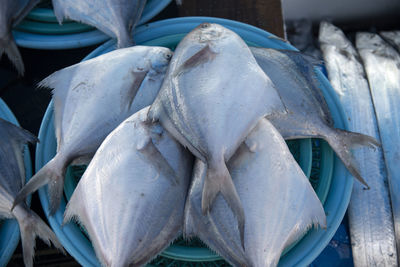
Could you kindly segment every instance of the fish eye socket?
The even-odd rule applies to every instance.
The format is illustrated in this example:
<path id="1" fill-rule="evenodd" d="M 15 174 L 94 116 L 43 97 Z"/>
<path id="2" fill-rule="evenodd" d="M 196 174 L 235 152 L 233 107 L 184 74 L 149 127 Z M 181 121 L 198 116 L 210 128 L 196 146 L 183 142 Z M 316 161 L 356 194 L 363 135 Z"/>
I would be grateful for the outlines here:
<path id="1" fill-rule="evenodd" d="M 201 28 L 208 28 L 209 26 L 209 24 L 207 23 L 203 23 L 201 26 Z"/>
<path id="2" fill-rule="evenodd" d="M 170 59 L 172 56 L 172 54 L 169 53 L 164 56 L 168 59 Z"/>

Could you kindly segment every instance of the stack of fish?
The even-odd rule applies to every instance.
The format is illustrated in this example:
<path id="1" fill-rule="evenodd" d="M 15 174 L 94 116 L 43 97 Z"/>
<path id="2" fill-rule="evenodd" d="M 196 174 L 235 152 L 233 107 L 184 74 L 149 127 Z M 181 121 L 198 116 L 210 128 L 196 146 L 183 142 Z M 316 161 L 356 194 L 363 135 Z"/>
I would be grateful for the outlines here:
<path id="1" fill-rule="evenodd" d="M 312 226 L 327 227 L 324 209 L 304 174 L 292 156 L 284 140 L 308 137 L 325 138 L 352 174 L 367 186 L 349 150 L 358 145 L 379 146 L 373 137 L 334 128 L 332 119 L 314 73 L 314 64 L 321 64 L 299 53 L 259 48 L 249 48 L 237 34 L 217 24 L 203 23 L 192 31 L 179 43 L 174 54 L 167 48 L 137 46 L 118 50 L 61 70 L 47 77 L 40 85 L 53 88 L 57 153 L 21 190 L 15 200 L 14 205 L 22 202 L 25 197 L 47 183 L 52 213 L 57 210 L 61 198 L 65 169 L 71 163 L 84 162 L 89 164 L 70 200 L 65 213 L 64 223 L 74 217 L 87 230 L 98 258 L 104 266 L 140 266 L 152 259 L 182 233 L 186 237 L 197 236 L 234 266 L 276 266 L 284 248 L 298 239 Z"/>
<path id="2" fill-rule="evenodd" d="M 382 142 L 382 150 L 369 151 L 364 149 L 359 150 L 355 155 L 363 176 L 371 186 L 371 190 L 366 191 L 358 185 L 354 186 L 353 192 L 348 212 L 353 256 L 355 266 L 397 266 L 399 262 L 400 248 L 400 183 L 398 173 L 398 164 L 400 149 L 400 126 L 399 122 L 400 84 L 400 32 L 384 32 L 380 34 L 383 39 L 378 34 L 366 33 L 356 33 L 356 49 L 340 29 L 329 23 L 323 22 L 320 26 L 319 38 L 329 78 L 346 112 L 349 119 L 350 130 L 370 135 Z"/>

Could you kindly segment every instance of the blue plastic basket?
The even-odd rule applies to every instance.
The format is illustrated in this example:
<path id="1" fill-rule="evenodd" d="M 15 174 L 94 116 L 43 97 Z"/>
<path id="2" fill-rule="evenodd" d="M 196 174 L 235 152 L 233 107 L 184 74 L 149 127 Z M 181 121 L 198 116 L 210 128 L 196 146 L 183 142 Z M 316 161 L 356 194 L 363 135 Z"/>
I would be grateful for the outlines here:
<path id="1" fill-rule="evenodd" d="M 34 8 L 23 21 L 17 26 L 13 32 L 14 37 L 18 45 L 24 47 L 29 48 L 53 50 L 79 48 L 99 44 L 111 38 L 100 31 L 86 25 L 70 21 L 67 21 L 61 25 L 59 25 L 53 11 L 49 6 Z M 165 8 L 172 0 L 148 0 L 144 9 L 138 25 L 144 24 L 155 16 Z"/>
<path id="2" fill-rule="evenodd" d="M 18 244 L 20 236 L 18 223 L 14 220 L 0 220 L 0 266 L 6 266 Z M 0 100 L 0 118 L 4 119 L 16 125 L 20 125 L 11 111 L 7 106 L 1 98 Z M 28 149 L 29 148 L 25 147 L 24 154 L 24 159 L 27 181 L 32 175 L 32 171 L 31 160 Z"/>
<path id="3" fill-rule="evenodd" d="M 319 140 L 313 140 L 307 139 L 298 144 L 300 148 L 298 159 L 306 174 L 311 175 L 311 181 L 315 187 L 316 191 L 323 203 L 327 216 L 327 230 L 312 229 L 282 257 L 279 263 L 280 266 L 303 266 L 312 262 L 328 243 L 336 231 L 345 213 L 350 197 L 353 181 L 341 163 L 333 155 L 332 151 L 326 143 Z M 160 21 L 139 27 L 135 34 L 136 42 L 143 45 L 156 45 L 174 48 L 178 41 L 199 24 L 205 22 L 218 23 L 233 30 L 251 45 L 281 49 L 296 50 L 292 46 L 278 39 L 274 36 L 262 30 L 249 25 L 224 19 L 201 17 L 187 17 Z M 54 216 L 47 216 L 53 229 L 66 249 L 80 263 L 85 266 L 99 266 L 90 242 L 77 225 L 71 223 L 61 227 L 65 206 L 67 199 L 63 199 L 61 207 Z M 207 265 L 213 266 L 217 265 L 221 266 L 225 264 L 220 261 L 220 257 L 203 247 L 192 247 L 176 243 L 164 251 L 152 264 L 176 266 L 205 266 L 196 262 L 210 261 Z M 53 124 L 53 113 L 52 104 L 50 104 L 43 119 L 39 134 L 41 142 L 37 147 L 36 156 L 36 170 L 38 170 L 55 155 L 56 145 Z M 317 69 L 316 72 L 337 128 L 347 129 L 343 111 L 328 81 Z M 115 45 L 114 41 L 109 41 L 88 55 L 85 60 L 113 50 Z M 76 183 L 69 171 L 64 190 L 67 196 L 71 194 Z M 49 206 L 46 189 L 40 189 L 39 194 L 43 208 L 47 215 Z"/>

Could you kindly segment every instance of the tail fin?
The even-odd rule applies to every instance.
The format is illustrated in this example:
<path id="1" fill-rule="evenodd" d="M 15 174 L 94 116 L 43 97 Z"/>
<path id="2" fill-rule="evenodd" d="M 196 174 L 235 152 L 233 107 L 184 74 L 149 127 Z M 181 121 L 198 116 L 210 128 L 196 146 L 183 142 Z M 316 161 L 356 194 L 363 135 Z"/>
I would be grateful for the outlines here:
<path id="1" fill-rule="evenodd" d="M 50 247 L 50 242 L 57 248 L 65 254 L 65 252 L 62 246 L 59 242 L 56 236 L 53 232 L 42 220 L 37 214 L 27 208 L 22 207 L 26 204 L 22 204 L 17 207 L 13 213 L 17 219 L 20 228 L 21 236 L 21 240 L 23 252 L 23 257 L 25 265 L 29 267 L 33 265 L 33 259 L 35 247 L 35 241 L 36 237 L 40 238 Z"/>
<path id="2" fill-rule="evenodd" d="M 343 130 L 335 129 L 335 133 L 336 137 L 330 140 L 326 139 L 326 140 L 332 148 L 348 170 L 352 175 L 369 189 L 370 188 L 367 183 L 362 177 L 358 169 L 356 161 L 353 156 L 350 150 L 351 149 L 362 146 L 368 146 L 372 148 L 380 147 L 380 144 L 375 138 L 362 134 Z"/>
<path id="3" fill-rule="evenodd" d="M 65 159 L 58 154 L 34 175 L 29 181 L 20 191 L 14 201 L 13 207 L 22 202 L 27 196 L 48 183 L 48 191 L 50 203 L 50 213 L 51 215 L 55 213 L 59 206 L 61 201 L 63 191 L 64 179 L 65 174 L 68 163 Z"/>
<path id="4" fill-rule="evenodd" d="M 1 42 L 0 49 L 0 59 L 2 55 L 5 52 L 10 60 L 14 65 L 17 70 L 19 75 L 23 76 L 25 71 L 23 61 L 21 55 L 13 38 L 11 32 L 6 38 L 5 36 Z"/>
<path id="5" fill-rule="evenodd" d="M 239 229 L 242 246 L 244 249 L 244 230 L 245 220 L 244 211 L 239 197 L 229 172 L 223 159 L 219 164 L 211 164 L 207 170 L 207 175 L 204 184 L 202 194 L 202 211 L 204 215 L 211 210 L 211 207 L 215 199 L 220 191 L 222 195 L 238 220 L 238 229 Z"/>

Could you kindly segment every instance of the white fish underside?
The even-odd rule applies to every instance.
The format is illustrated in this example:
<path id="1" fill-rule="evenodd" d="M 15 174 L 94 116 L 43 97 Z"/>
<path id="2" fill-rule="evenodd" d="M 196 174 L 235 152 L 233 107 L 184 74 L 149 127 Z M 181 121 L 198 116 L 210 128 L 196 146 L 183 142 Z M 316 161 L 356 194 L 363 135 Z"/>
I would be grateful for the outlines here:
<path id="1" fill-rule="evenodd" d="M 351 240 L 354 265 L 358 267 L 369 266 L 397 266 L 397 256 L 393 222 L 389 194 L 387 186 L 387 175 L 383 157 L 382 149 L 370 150 L 363 147 L 353 153 L 359 166 L 361 174 L 370 186 L 370 190 L 364 190 L 360 184 L 355 182 L 348 210 Z M 368 83 L 364 70 L 357 53 L 351 43 L 339 29 L 328 23 L 322 23 L 320 27 L 320 45 L 330 81 L 347 115 L 349 130 L 365 134 L 380 140 L 375 114 Z"/>
<path id="2" fill-rule="evenodd" d="M 157 124 L 146 123 L 148 108 L 145 108 L 127 119 L 108 136 L 96 153 L 74 192 L 68 204 L 65 214 L 65 222 L 74 217 L 83 224 L 88 232 L 97 256 L 104 266 L 141 266 L 153 258 L 174 240 L 181 232 L 183 217 L 184 205 L 192 168 L 192 156 L 165 131 Z"/>
<path id="3" fill-rule="evenodd" d="M 269 121 L 262 119 L 249 135 L 241 146 L 228 163 L 228 167 L 244 208 L 246 218 L 244 242 L 245 251 L 242 249 L 238 232 L 235 226 L 234 216 L 221 196 L 217 197 L 214 206 L 209 215 L 203 216 L 201 212 L 201 191 L 206 172 L 206 165 L 198 160 L 195 165 L 194 174 L 185 209 L 185 215 L 184 234 L 188 236 L 197 235 L 212 249 L 221 255 L 234 266 L 246 266 L 261 267 L 277 265 L 279 259 L 284 248 L 296 240 L 314 224 L 326 228 L 326 218 L 322 205 L 304 174 L 294 159 L 282 137 Z"/>
<path id="4" fill-rule="evenodd" d="M 356 37 L 356 45 L 364 64 L 368 79 L 378 124 L 388 176 L 390 194 L 393 214 L 394 224 L 396 233 L 397 255 L 400 256 L 400 246 L 400 171 L 399 167 L 400 155 L 400 61 L 400 55 L 376 34 L 362 33 L 358 33 Z"/>

